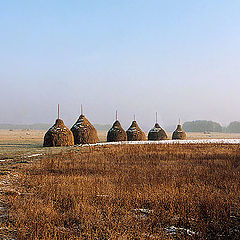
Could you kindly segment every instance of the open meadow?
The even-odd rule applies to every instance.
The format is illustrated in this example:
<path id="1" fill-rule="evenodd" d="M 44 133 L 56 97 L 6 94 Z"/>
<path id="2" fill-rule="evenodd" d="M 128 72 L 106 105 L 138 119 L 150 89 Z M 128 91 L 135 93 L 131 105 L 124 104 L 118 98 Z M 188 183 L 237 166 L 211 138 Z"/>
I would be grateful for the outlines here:
<path id="1" fill-rule="evenodd" d="M 42 148 L 43 131 L 1 131 L 0 150 L 1 167 L 0 184 L 1 189 L 0 196 L 0 239 L 7 239 L 239 239 L 240 227 L 240 146 L 236 144 L 178 144 L 134 145 L 79 146 L 60 148 Z M 105 133 L 101 133 L 101 141 L 105 141 Z M 194 139 L 195 134 L 188 134 L 188 138 Z M 228 138 L 238 138 L 231 136 Z"/>
<path id="2" fill-rule="evenodd" d="M 17 157 L 27 156 L 33 154 L 44 153 L 49 152 L 49 149 L 43 148 L 42 149 L 44 134 L 47 132 L 44 130 L 0 130 L 0 159 L 13 159 Z M 211 133 L 207 134 L 201 133 L 187 133 L 187 138 L 191 140 L 192 139 L 240 139 L 240 134 L 236 133 L 237 134 L 221 133 Z M 107 135 L 107 131 L 98 131 L 98 134 L 100 142 L 106 142 Z M 51 147 L 50 152 L 59 152 L 59 148 L 55 149 Z M 171 134 L 173 133 L 168 132 L 167 134 L 169 139 L 171 139 Z"/>

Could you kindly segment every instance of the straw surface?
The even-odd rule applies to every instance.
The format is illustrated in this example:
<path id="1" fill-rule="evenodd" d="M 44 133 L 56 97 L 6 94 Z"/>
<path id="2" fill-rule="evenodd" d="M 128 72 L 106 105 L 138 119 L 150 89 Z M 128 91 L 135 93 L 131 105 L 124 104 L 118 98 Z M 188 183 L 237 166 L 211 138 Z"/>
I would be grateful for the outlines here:
<path id="1" fill-rule="evenodd" d="M 70 146 L 74 145 L 74 141 L 72 132 L 66 127 L 62 119 L 57 119 L 55 123 L 46 133 L 44 137 L 44 141 L 43 146 L 46 147 L 51 147 L 66 146 Z"/>
<path id="2" fill-rule="evenodd" d="M 99 141 L 96 129 L 94 127 L 87 119 L 82 113 L 76 123 L 72 126 L 71 130 L 73 134 L 74 138 L 74 143 L 75 145 L 82 144 L 89 144 L 96 143 Z"/>
<path id="3" fill-rule="evenodd" d="M 185 133 L 180 124 L 178 126 L 177 124 L 177 129 L 173 132 L 172 137 L 173 141 L 174 139 L 177 140 L 183 140 L 187 139 L 186 133 Z"/>
<path id="4" fill-rule="evenodd" d="M 133 121 L 131 125 L 126 132 L 127 134 L 127 140 L 130 141 L 141 141 L 146 140 L 146 136 L 144 132 L 141 130 L 136 121 Z"/>
<path id="5" fill-rule="evenodd" d="M 168 138 L 166 132 L 162 129 L 158 123 L 156 123 L 154 127 L 149 131 L 148 136 L 148 140 L 167 140 Z"/>
<path id="6" fill-rule="evenodd" d="M 127 134 L 126 132 L 122 127 L 119 121 L 117 121 L 119 120 L 115 121 L 112 127 L 108 132 L 107 137 L 107 142 L 111 142 L 126 141 L 127 139 Z"/>

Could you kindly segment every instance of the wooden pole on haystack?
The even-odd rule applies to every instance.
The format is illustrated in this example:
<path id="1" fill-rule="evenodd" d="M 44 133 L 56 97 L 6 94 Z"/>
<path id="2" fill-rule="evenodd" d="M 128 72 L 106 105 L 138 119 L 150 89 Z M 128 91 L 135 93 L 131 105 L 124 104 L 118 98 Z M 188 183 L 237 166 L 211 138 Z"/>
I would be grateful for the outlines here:
<path id="1" fill-rule="evenodd" d="M 117 111 L 116 109 L 116 122 L 118 120 L 118 116 Z"/>
<path id="2" fill-rule="evenodd" d="M 134 122 L 136 119 L 136 117 L 134 113 Z"/>
<path id="3" fill-rule="evenodd" d="M 58 103 L 58 119 L 60 119 L 60 105 Z"/>
<path id="4" fill-rule="evenodd" d="M 83 107 L 81 103 L 81 115 L 83 115 Z"/>
<path id="5" fill-rule="evenodd" d="M 158 121 L 157 116 L 158 118 L 157 113 L 157 111 L 156 114 L 156 124 Z"/>
<path id="6" fill-rule="evenodd" d="M 179 125 L 181 125 L 181 122 L 179 117 Z"/>

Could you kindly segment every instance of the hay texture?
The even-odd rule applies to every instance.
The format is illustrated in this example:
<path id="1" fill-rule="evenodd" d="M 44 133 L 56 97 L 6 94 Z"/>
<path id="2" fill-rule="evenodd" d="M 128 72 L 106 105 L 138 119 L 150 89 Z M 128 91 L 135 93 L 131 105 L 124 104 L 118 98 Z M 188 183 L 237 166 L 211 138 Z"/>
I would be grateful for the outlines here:
<path id="1" fill-rule="evenodd" d="M 133 121 L 131 125 L 126 132 L 127 134 L 127 140 L 130 141 L 142 141 L 146 140 L 146 136 L 145 133 L 141 130 L 136 121 Z"/>
<path id="2" fill-rule="evenodd" d="M 114 142 L 123 141 L 127 141 L 127 134 L 126 132 L 122 127 L 119 121 L 117 120 L 116 120 L 113 125 L 112 128 L 108 131 L 107 138 L 107 142 Z"/>
<path id="3" fill-rule="evenodd" d="M 158 123 L 156 123 L 154 127 L 149 131 L 148 136 L 148 140 L 167 140 L 168 138 L 166 132 L 162 129 Z"/>
<path id="4" fill-rule="evenodd" d="M 96 143 L 99 141 L 96 129 L 94 127 L 87 119 L 82 113 L 76 123 L 72 126 L 71 130 L 73 134 L 74 138 L 74 143 L 75 145 L 84 144 L 89 144 Z"/>
<path id="5" fill-rule="evenodd" d="M 43 146 L 46 147 L 55 147 L 66 146 L 70 146 L 74 145 L 74 140 L 72 132 L 66 127 L 62 119 L 57 119 L 55 123 L 46 133 L 44 137 L 44 141 Z"/>
<path id="6" fill-rule="evenodd" d="M 172 137 L 173 140 L 186 140 L 187 138 L 186 134 L 183 130 L 180 124 L 178 126 L 177 124 L 177 129 L 173 132 Z"/>

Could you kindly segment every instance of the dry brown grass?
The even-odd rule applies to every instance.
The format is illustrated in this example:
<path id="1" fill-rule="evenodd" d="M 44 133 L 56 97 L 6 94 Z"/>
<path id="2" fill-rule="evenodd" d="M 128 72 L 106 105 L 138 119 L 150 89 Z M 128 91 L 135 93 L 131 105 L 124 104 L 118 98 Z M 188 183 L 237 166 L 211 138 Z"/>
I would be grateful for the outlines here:
<path id="1" fill-rule="evenodd" d="M 29 167 L 18 170 L 19 177 L 18 190 L 23 193 L 9 196 L 10 206 L 10 227 L 16 230 L 16 239 L 173 239 L 238 239 L 240 232 L 239 226 L 240 186 L 239 182 L 240 168 L 240 154 L 238 145 L 179 145 L 134 145 L 93 147 L 75 148 L 72 152 L 46 156 Z M 169 226 L 174 226 L 179 229 L 174 234 L 170 234 Z M 149 209 L 147 213 L 133 209 Z M 191 237 L 188 233 L 192 233 Z"/>

